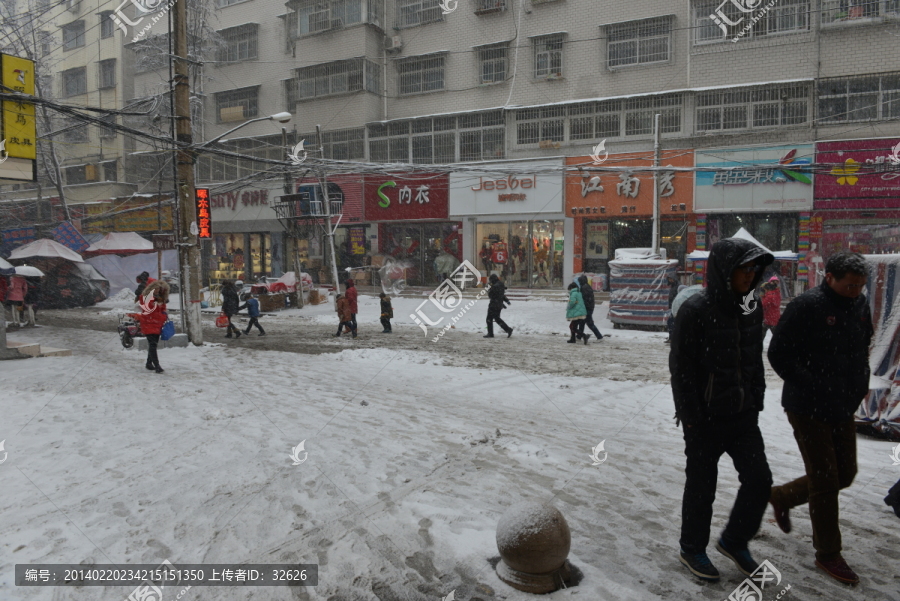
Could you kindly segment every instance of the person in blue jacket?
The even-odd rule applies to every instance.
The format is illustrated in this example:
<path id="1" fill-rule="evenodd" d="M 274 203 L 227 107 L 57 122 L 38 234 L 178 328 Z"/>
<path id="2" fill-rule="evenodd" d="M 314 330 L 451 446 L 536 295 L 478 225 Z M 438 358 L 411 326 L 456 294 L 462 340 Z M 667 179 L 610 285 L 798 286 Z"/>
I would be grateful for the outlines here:
<path id="1" fill-rule="evenodd" d="M 242 299 L 244 302 L 238 309 L 238 311 L 247 308 L 250 319 L 249 323 L 244 333 L 248 335 L 254 325 L 259 329 L 259 336 L 266 336 L 265 332 L 258 320 L 260 314 L 259 303 L 257 299 L 248 294 L 244 294 Z"/>

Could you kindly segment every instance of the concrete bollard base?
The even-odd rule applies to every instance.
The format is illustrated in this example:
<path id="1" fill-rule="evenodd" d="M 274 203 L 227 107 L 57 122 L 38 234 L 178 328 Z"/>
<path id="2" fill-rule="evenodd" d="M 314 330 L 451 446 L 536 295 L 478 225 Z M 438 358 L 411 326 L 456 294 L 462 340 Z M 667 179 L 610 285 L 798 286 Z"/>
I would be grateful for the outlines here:
<path id="1" fill-rule="evenodd" d="M 179 347 L 184 348 L 188 347 L 189 343 L 188 337 L 186 333 L 177 333 L 172 338 L 167 341 L 160 340 L 157 348 L 160 349 L 171 348 L 175 348 Z M 139 351 L 147 351 L 149 347 L 147 339 L 144 337 L 135 338 L 135 344 L 132 348 Z"/>

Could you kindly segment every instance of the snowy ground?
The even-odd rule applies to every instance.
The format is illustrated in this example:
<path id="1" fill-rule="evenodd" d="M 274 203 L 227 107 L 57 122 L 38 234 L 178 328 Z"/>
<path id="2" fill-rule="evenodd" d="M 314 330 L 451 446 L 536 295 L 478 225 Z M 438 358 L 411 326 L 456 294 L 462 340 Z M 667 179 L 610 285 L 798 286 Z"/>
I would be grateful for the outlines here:
<path id="1" fill-rule="evenodd" d="M 456 600 L 538 599 L 502 584 L 487 561 L 497 555 L 493 532 L 504 509 L 523 498 L 553 503 L 564 514 L 573 533 L 570 560 L 585 576 L 578 586 L 543 597 L 550 600 L 726 599 L 743 577 L 710 547 L 710 555 L 724 576 L 719 584 L 699 584 L 676 560 L 683 469 L 683 440 L 674 424 L 663 334 L 612 329 L 601 306 L 600 329 L 612 337 L 590 346 L 564 344 L 564 305 L 548 301 L 515 302 L 503 316 L 517 330 L 511 339 L 482 340 L 484 300 L 441 340 L 432 343 L 407 317 L 420 300 L 397 298 L 395 334 L 380 335 L 376 298 L 361 297 L 359 339 L 331 338 L 337 320 L 327 304 L 262 319 L 270 336 L 223 340 L 221 330 L 205 329 L 206 346 L 162 351 L 163 376 L 143 370 L 144 355 L 122 349 L 114 333 L 116 302 L 88 310 L 42 313 L 39 328 L 9 334 L 12 339 L 74 349 L 74 356 L 0 363 L 5 394 L 0 399 L 0 437 L 9 456 L 0 469 L 0 600 L 123 600 L 132 588 L 16 588 L 12 573 L 15 563 L 243 563 L 319 563 L 318 588 L 191 588 L 181 600 L 439 601 L 454 590 Z M 859 476 L 841 498 L 845 558 L 861 573 L 862 585 L 850 590 L 814 570 L 807 510 L 795 511 L 795 532 L 786 536 L 767 518 L 752 546 L 757 558 L 772 561 L 792 588 L 783 599 L 900 599 L 900 522 L 881 500 L 900 472 L 890 461 L 891 443 L 859 437 Z M 776 483 L 801 474 L 803 464 L 779 404 L 780 381 L 769 371 L 767 409 L 760 418 Z M 723 526 L 739 483 L 728 459 L 723 457 L 712 534 Z M 592 468 L 589 451 L 604 439 L 607 462 Z M 294 467 L 288 453 L 303 439 L 309 460 Z M 171 601 L 181 591 L 168 589 L 165 601 Z"/>

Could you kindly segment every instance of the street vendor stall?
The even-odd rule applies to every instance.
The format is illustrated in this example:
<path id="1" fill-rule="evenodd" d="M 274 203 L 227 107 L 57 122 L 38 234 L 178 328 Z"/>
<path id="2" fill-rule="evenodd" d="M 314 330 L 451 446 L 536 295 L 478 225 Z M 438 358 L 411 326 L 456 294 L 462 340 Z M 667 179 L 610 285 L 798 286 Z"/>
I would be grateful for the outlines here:
<path id="1" fill-rule="evenodd" d="M 97 270 L 85 265 L 81 255 L 66 247 L 50 239 L 40 239 L 18 248 L 11 253 L 9 258 L 11 262 L 23 263 L 27 260 L 28 264 L 37 268 L 46 275 L 41 280 L 40 307 L 50 309 L 62 309 L 89 306 L 106 299 L 109 291 L 109 282 Z"/>
<path id="2" fill-rule="evenodd" d="M 610 281 L 609 319 L 617 329 L 626 326 L 665 330 L 668 309 L 669 277 L 675 278 L 679 261 L 662 259 L 657 255 L 643 255 L 650 258 L 643 258 L 640 253 L 630 252 L 637 249 L 628 249 L 628 253 L 620 253 L 618 248 L 615 260 L 609 261 Z"/>

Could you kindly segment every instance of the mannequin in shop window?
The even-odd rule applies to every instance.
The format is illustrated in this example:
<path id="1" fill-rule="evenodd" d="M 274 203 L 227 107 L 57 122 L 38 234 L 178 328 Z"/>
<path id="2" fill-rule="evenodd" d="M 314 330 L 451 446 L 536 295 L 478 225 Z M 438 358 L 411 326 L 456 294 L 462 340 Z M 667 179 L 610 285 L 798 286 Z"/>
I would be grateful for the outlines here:
<path id="1" fill-rule="evenodd" d="M 549 239 L 542 244 L 539 240 L 537 243 L 537 250 L 534 257 L 535 269 L 534 280 L 536 284 L 541 279 L 549 285 L 549 280 L 547 276 L 549 249 Z"/>
<path id="2" fill-rule="evenodd" d="M 491 244 L 489 241 L 485 241 L 479 255 L 482 261 L 485 272 L 490 273 L 493 268 L 493 265 L 491 261 Z"/>

